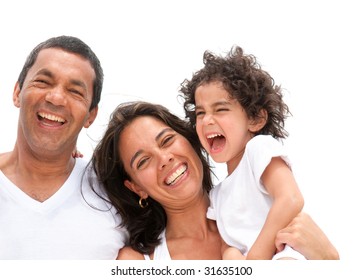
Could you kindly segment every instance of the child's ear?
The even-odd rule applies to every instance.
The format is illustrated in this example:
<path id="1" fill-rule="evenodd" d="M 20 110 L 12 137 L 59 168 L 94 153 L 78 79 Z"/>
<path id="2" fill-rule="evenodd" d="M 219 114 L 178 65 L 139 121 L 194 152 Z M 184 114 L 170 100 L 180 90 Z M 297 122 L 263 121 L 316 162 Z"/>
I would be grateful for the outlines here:
<path id="1" fill-rule="evenodd" d="M 125 180 L 124 183 L 125 186 L 130 190 L 135 193 L 142 198 L 145 199 L 148 197 L 148 194 L 141 189 L 138 185 L 128 180 Z"/>
<path id="2" fill-rule="evenodd" d="M 268 116 L 267 112 L 265 109 L 261 109 L 259 112 L 258 116 L 254 119 L 250 121 L 249 127 L 249 131 L 250 131 L 253 133 L 255 133 L 259 131 L 264 127 L 267 122 Z"/>

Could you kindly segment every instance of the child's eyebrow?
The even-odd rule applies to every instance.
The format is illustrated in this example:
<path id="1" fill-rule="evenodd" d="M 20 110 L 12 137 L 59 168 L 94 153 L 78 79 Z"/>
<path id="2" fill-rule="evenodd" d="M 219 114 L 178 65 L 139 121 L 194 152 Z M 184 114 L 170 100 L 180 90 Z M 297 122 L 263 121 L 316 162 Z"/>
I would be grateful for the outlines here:
<path id="1" fill-rule="evenodd" d="M 211 107 L 215 107 L 220 106 L 230 105 L 231 103 L 228 101 L 218 101 L 216 102 L 212 104 L 211 103 Z M 204 108 L 203 107 L 199 105 L 196 105 L 195 108 L 195 110 L 200 109 Z"/>

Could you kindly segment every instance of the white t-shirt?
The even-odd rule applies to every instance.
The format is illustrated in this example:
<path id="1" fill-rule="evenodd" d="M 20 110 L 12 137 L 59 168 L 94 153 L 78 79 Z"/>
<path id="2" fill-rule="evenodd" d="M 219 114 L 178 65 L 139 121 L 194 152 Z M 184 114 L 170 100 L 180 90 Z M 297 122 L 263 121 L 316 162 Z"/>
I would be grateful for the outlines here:
<path id="1" fill-rule="evenodd" d="M 120 228 L 120 216 L 115 214 L 115 210 L 108 205 L 93 192 L 90 188 L 87 176 L 82 180 L 87 162 L 82 159 L 77 159 L 74 168 L 69 177 L 60 189 L 52 196 L 44 202 L 40 202 L 33 199 L 16 186 L 0 171 L 0 259 L 81 259 L 85 260 L 98 259 L 116 259 L 119 249 L 124 246 L 126 235 L 125 230 Z"/>
<path id="2" fill-rule="evenodd" d="M 255 241 L 265 221 L 270 208 L 272 204 L 272 200 L 264 187 L 261 183 L 261 176 L 273 157 L 281 157 L 290 167 L 290 163 L 283 145 L 271 136 L 263 135 L 258 135 L 253 138 L 247 143 L 243 157 L 235 170 L 223 181 L 214 187 L 210 193 L 210 206 L 207 213 L 207 217 L 217 221 L 217 225 L 221 236 L 228 245 L 238 248 L 245 256 Z M 298 253 L 290 257 L 301 259 L 305 259 Z M 287 255 L 279 254 L 278 257 L 286 257 Z"/>

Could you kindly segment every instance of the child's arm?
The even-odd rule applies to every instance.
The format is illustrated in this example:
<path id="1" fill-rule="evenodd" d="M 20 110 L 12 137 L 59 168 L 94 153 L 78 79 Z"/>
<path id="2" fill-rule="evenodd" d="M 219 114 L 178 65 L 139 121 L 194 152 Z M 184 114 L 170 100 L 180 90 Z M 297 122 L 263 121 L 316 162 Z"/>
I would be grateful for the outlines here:
<path id="1" fill-rule="evenodd" d="M 285 162 L 280 157 L 272 158 L 270 163 L 262 174 L 261 178 L 262 182 L 269 194 L 274 200 L 263 227 L 256 240 L 247 255 L 247 259 L 271 259 L 276 252 L 275 243 L 276 234 L 281 229 L 287 226 L 290 222 L 302 209 L 304 205 L 304 200 L 295 180 L 292 172 Z"/>

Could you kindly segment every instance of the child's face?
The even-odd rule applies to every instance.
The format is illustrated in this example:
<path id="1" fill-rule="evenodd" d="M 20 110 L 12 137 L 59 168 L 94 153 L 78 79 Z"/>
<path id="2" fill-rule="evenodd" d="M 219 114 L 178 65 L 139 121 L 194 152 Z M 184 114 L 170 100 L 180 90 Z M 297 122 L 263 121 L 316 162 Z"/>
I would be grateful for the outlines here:
<path id="1" fill-rule="evenodd" d="M 249 130 L 252 124 L 243 108 L 237 100 L 231 99 L 229 94 L 224 88 L 221 82 L 213 82 L 211 83 L 202 85 L 197 88 L 195 94 L 196 116 L 196 130 L 199 138 L 203 146 L 215 162 L 226 162 L 228 166 L 228 172 L 231 173 L 236 167 L 243 155 L 245 148 L 247 142 L 251 139 L 253 135 Z"/>

